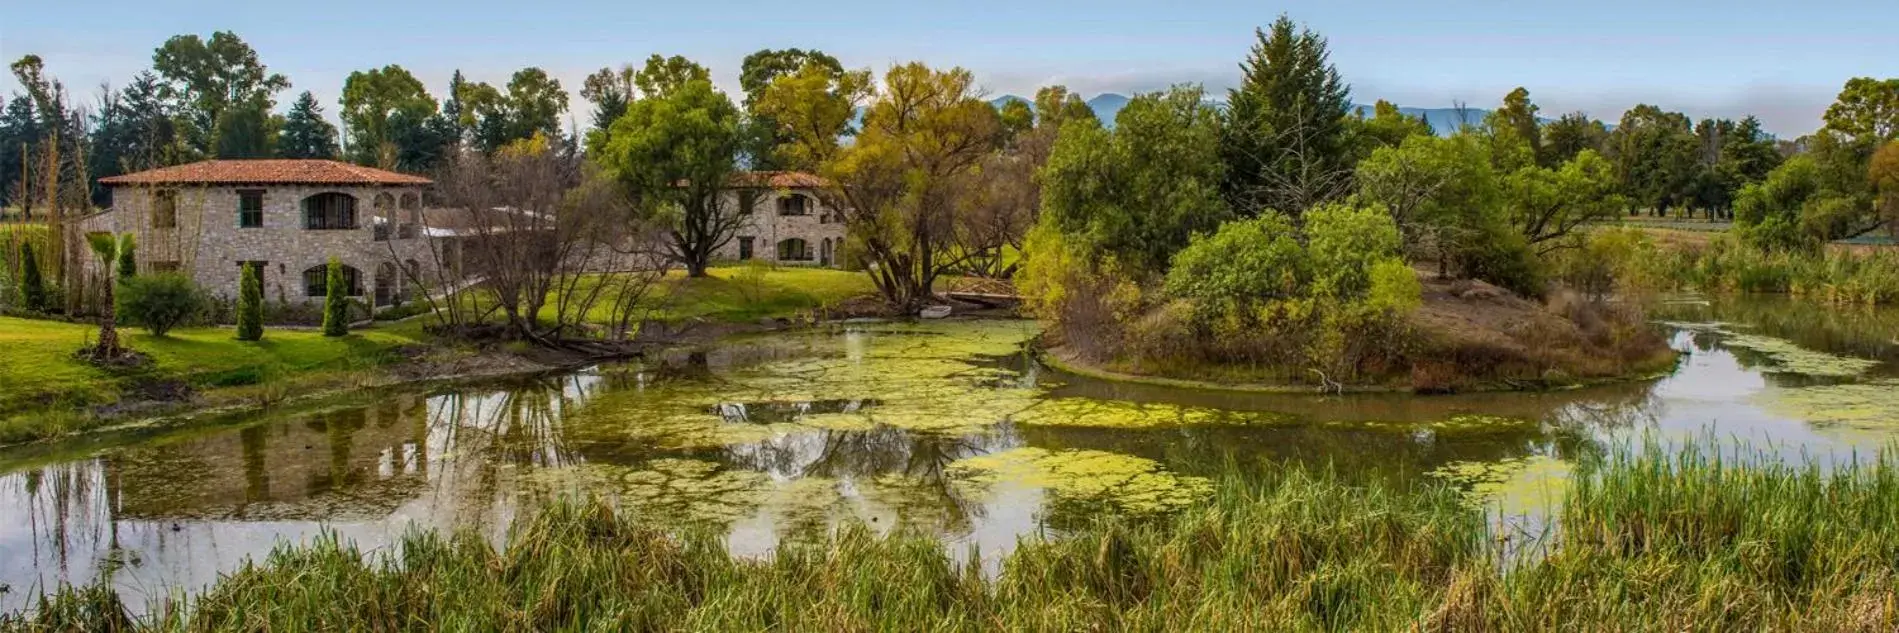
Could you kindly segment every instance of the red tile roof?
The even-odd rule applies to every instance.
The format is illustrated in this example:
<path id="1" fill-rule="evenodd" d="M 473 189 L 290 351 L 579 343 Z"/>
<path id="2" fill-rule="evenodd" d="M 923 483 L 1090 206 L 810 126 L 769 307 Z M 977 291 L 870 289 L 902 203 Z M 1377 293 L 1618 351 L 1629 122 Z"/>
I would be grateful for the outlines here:
<path id="1" fill-rule="evenodd" d="M 734 186 L 763 187 L 777 189 L 815 189 L 829 186 L 829 181 L 819 176 L 805 172 L 785 171 L 753 171 L 734 174 L 732 178 Z"/>
<path id="2" fill-rule="evenodd" d="M 429 185 L 432 181 L 427 178 L 329 160 L 301 159 L 249 159 L 245 160 L 211 160 L 144 171 L 99 179 L 103 185 L 202 184 L 307 184 L 330 185 Z"/>

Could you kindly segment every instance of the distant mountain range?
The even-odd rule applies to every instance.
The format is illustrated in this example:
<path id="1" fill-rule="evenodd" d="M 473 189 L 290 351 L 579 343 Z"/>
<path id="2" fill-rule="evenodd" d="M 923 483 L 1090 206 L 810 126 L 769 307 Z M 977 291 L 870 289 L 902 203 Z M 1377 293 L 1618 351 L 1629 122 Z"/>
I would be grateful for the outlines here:
<path id="1" fill-rule="evenodd" d="M 1398 109 L 1405 115 L 1424 118 L 1440 136 L 1447 136 L 1455 132 L 1466 122 L 1473 125 L 1481 123 L 1491 110 L 1480 108 L 1466 108 L 1461 112 L 1456 108 L 1423 108 L 1402 106 Z M 1114 93 L 1103 93 L 1086 101 L 1104 124 L 1111 127 L 1117 114 L 1132 100 L 1127 96 Z M 991 100 L 991 104 L 999 108 L 1011 101 L 1031 102 L 1027 99 L 1013 94 L 1006 94 Z M 1370 117 L 1375 107 L 1368 104 L 1353 104 L 1350 110 Z M 1224 104 L 1224 99 L 1214 99 L 1215 103 Z"/>

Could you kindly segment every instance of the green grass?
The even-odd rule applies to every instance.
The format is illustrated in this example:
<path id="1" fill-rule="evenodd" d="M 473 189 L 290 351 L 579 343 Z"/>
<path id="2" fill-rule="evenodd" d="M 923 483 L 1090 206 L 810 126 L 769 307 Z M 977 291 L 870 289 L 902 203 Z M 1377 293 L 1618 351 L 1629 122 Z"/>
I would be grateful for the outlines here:
<path id="1" fill-rule="evenodd" d="M 277 551 L 222 578 L 196 599 L 155 603 L 149 617 L 133 622 L 114 593 L 94 587 L 65 587 L 0 630 L 104 630 L 115 625 L 164 631 L 345 630 L 1065 631 L 1094 630 L 1481 631 L 1889 631 L 1899 624 L 1895 587 L 1899 557 L 1899 460 L 1887 455 L 1869 464 L 1830 471 L 1802 466 L 1741 466 L 1696 449 L 1677 454 L 1653 447 L 1581 464 L 1556 520 L 1549 556 L 1508 557 L 1487 530 L 1487 517 L 1454 490 L 1436 485 L 1349 481 L 1327 469 L 1273 465 L 1223 476 L 1212 500 L 1167 517 L 1141 521 L 1107 516 L 1052 540 L 1025 542 L 1004 561 L 998 578 L 948 556 L 933 538 L 903 534 L 881 539 L 858 527 L 814 540 L 792 540 L 764 561 L 733 558 L 714 532 L 675 532 L 595 503 L 563 503 L 522 518 L 499 548 L 478 533 L 416 533 L 370 557 L 332 535 Z"/>
<path id="2" fill-rule="evenodd" d="M 122 328 L 123 342 L 134 350 L 151 356 L 152 366 L 133 371 L 109 371 L 74 358 L 73 353 L 96 338 L 97 326 L 80 323 L 0 317 L 0 348 L 7 360 L 0 362 L 0 413 L 11 416 L 0 420 L 0 444 L 54 436 L 71 427 L 85 416 L 54 415 L 49 412 L 117 401 L 125 388 L 152 381 L 181 381 L 197 388 L 226 387 L 285 380 L 314 372 L 364 369 L 385 362 L 394 348 L 421 343 L 424 338 L 419 321 L 359 331 L 342 338 L 324 338 L 315 330 L 267 329 L 264 340 L 255 342 L 236 341 L 233 330 L 222 328 L 180 328 L 161 338 L 135 328 Z"/>
<path id="3" fill-rule="evenodd" d="M 789 317 L 854 298 L 873 294 L 877 291 L 866 273 L 823 268 L 722 266 L 710 268 L 706 278 L 688 278 L 683 271 L 671 271 L 640 304 L 653 312 L 646 318 L 667 322 L 698 320 L 731 323 L 745 323 L 768 317 Z M 588 322 L 609 323 L 612 317 L 609 305 L 597 305 L 588 313 Z M 554 298 L 550 297 L 542 315 L 543 319 L 551 317 Z"/>

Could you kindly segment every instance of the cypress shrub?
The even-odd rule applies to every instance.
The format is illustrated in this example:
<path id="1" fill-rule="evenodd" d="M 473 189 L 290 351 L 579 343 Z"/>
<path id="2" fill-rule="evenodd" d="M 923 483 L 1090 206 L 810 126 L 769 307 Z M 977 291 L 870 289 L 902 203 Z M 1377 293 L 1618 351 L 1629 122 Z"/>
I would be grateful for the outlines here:
<path id="1" fill-rule="evenodd" d="M 256 341 L 261 339 L 263 332 L 263 291 L 260 277 L 255 265 L 247 264 L 241 267 L 239 302 L 236 315 L 237 329 L 237 340 Z"/>
<path id="2" fill-rule="evenodd" d="M 22 243 L 21 248 L 21 265 L 20 292 L 25 308 L 30 311 L 41 312 L 47 310 L 48 296 L 42 277 L 37 257 L 30 243 Z"/>
<path id="3" fill-rule="evenodd" d="M 331 337 L 345 336 L 348 332 L 348 318 L 347 287 L 340 261 L 333 257 L 328 261 L 326 280 L 326 292 L 323 316 L 323 335 Z"/>

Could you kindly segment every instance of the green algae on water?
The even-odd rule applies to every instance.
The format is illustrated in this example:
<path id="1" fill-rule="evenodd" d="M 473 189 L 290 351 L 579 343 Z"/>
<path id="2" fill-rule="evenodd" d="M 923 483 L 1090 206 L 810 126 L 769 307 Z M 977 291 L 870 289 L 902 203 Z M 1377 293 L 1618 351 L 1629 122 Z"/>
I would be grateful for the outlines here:
<path id="1" fill-rule="evenodd" d="M 1428 432 L 1434 435 L 1475 435 L 1514 432 L 1536 429 L 1541 423 L 1533 419 L 1482 414 L 1458 414 L 1439 420 L 1423 422 L 1397 421 L 1336 421 L 1324 423 L 1326 427 L 1358 428 L 1385 431 L 1415 433 Z"/>
<path id="2" fill-rule="evenodd" d="M 1044 488 L 1061 500 L 1099 505 L 1135 514 L 1154 513 L 1180 508 L 1207 498 L 1212 492 L 1212 482 L 1204 477 L 1183 476 L 1168 472 L 1153 460 L 1110 452 L 1090 450 L 1052 451 L 1040 448 L 1026 447 L 955 461 L 946 470 L 950 476 L 974 493 L 981 493 L 1003 483 Z"/>
<path id="3" fill-rule="evenodd" d="M 1852 377 L 1857 376 L 1878 365 L 1878 361 L 1835 355 L 1803 348 L 1788 340 L 1766 336 L 1728 333 L 1722 340 L 1727 347 L 1749 350 L 1764 355 L 1773 366 L 1762 369 L 1768 373 L 1790 373 L 1821 377 Z"/>
<path id="4" fill-rule="evenodd" d="M 1814 386 L 1768 390 L 1756 395 L 1756 401 L 1769 411 L 1820 426 L 1831 426 L 1862 430 L 1885 431 L 1899 430 L 1899 381 L 1887 380 L 1872 382 Z"/>
<path id="5" fill-rule="evenodd" d="M 1088 398 L 1056 398 L 1044 400 L 1020 411 L 1011 417 L 1015 423 L 1032 426 L 1058 426 L 1139 429 L 1246 422 L 1249 418 L 1213 409 L 1161 403 L 1146 403 L 1116 400 L 1100 400 Z"/>
<path id="6" fill-rule="evenodd" d="M 1458 485 L 1472 505 L 1493 505 L 1504 515 L 1521 515 L 1553 509 L 1562 499 L 1575 469 L 1571 463 L 1544 455 L 1534 455 L 1491 461 L 1463 461 L 1447 463 L 1432 471 L 1430 475 Z"/>

